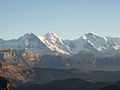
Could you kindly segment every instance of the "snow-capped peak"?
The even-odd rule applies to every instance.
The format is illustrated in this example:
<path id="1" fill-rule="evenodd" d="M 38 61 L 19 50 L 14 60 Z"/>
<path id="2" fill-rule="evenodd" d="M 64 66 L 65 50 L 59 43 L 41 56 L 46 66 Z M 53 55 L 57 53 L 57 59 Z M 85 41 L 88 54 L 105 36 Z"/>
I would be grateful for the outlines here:
<path id="1" fill-rule="evenodd" d="M 37 38 L 37 36 L 35 34 L 31 33 L 27 33 L 25 34 L 21 37 L 19 37 L 25 39 L 30 38 Z"/>
<path id="2" fill-rule="evenodd" d="M 48 33 L 44 36 L 45 42 L 47 41 L 52 44 L 55 44 L 58 39 L 59 39 L 57 35 L 54 33 L 50 32 Z"/>
<path id="3" fill-rule="evenodd" d="M 76 54 L 80 52 L 78 51 L 86 50 L 92 52 L 92 50 L 95 50 L 93 49 L 100 51 L 98 52 L 102 52 L 102 51 L 107 53 L 111 52 L 115 53 L 116 50 L 116 52 L 120 51 L 120 38 L 106 37 L 100 36 L 92 32 L 93 33 L 89 33 L 85 34 L 78 39 L 72 40 L 64 40 L 57 36 L 55 33 L 50 32 L 48 33 L 42 37 L 40 35 L 39 37 L 32 33 L 27 33 L 22 36 L 16 40 L 0 40 L 0 46 L 1 48 L 5 47 L 10 48 L 16 48 L 21 49 L 28 48 L 32 53 L 32 51 L 35 52 L 42 54 L 49 54 L 47 53 L 52 54 L 50 53 L 55 54 Z M 111 50 L 113 51 L 110 51 Z"/>
<path id="4" fill-rule="evenodd" d="M 18 40 L 20 43 L 24 43 L 25 46 L 27 46 L 32 42 L 39 42 L 40 40 L 39 39 L 35 34 L 31 33 L 27 33 L 25 34 L 18 39 Z"/>
<path id="5" fill-rule="evenodd" d="M 45 34 L 45 37 L 48 38 L 58 38 L 58 37 L 55 33 L 51 32 L 47 32 L 49 33 Z"/>
<path id="6" fill-rule="evenodd" d="M 93 33 L 88 33 L 83 36 L 85 39 L 86 39 L 95 46 L 95 48 L 99 50 L 103 48 L 107 48 L 108 44 L 107 46 L 107 41 L 106 37 L 103 37 L 96 34 L 92 32 Z"/>
<path id="7" fill-rule="evenodd" d="M 58 37 L 55 33 L 50 32 L 48 33 L 44 36 L 44 40 L 43 42 L 47 45 L 48 49 L 49 48 L 53 51 L 59 53 L 65 54 L 69 54 L 68 51 L 68 50 L 65 44 L 64 44 L 62 39 Z M 43 38 L 40 37 L 41 40 L 43 40 Z"/>
<path id="8" fill-rule="evenodd" d="M 84 34 L 85 37 L 90 38 L 101 37 L 93 32 L 90 33 L 88 33 Z"/>

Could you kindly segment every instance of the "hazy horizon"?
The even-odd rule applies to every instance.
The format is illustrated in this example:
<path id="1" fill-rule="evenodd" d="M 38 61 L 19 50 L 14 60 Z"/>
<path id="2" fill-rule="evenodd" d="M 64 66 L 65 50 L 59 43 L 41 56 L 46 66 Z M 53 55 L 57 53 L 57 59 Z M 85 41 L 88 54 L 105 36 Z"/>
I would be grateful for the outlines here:
<path id="1" fill-rule="evenodd" d="M 42 34 L 36 34 L 32 32 L 25 32 L 27 33 L 19 34 L 19 36 L 15 37 L 3 38 L 5 37 L 0 37 L 0 39 L 6 40 L 17 39 L 25 35 L 26 34 L 31 34 L 31 33 L 35 34 L 38 38 L 43 37 L 48 33 L 54 33 L 59 37 L 60 38 L 64 40 L 68 40 L 66 39 L 70 40 L 74 40 L 80 38 L 80 37 L 85 35 L 86 34 L 92 33 L 98 36 L 103 37 L 109 37 L 116 38 L 120 38 L 120 36 L 114 36 L 106 35 L 102 35 L 92 32 L 88 32 L 82 33 L 77 37 L 70 38 L 68 37 L 65 38 L 60 36 L 61 35 L 57 34 L 54 32 L 49 32 Z"/>
<path id="2" fill-rule="evenodd" d="M 93 32 L 97 34 L 102 36 L 106 36 L 119 37 L 120 35 L 120 14 L 119 9 L 120 11 L 120 4 L 119 6 L 120 1 L 118 0 L 83 0 L 56 0 L 22 0 L 18 1 L 14 0 L 4 0 L 0 1 L 0 13 L 1 11 L 0 18 L 0 29 L 1 33 L 0 34 L 0 38 L 7 39 L 17 38 L 22 35 L 28 32 L 29 33 L 31 32 L 35 34 L 40 36 L 45 34 L 49 32 L 53 32 L 57 34 L 59 36 L 66 39 L 74 39 L 79 37 L 85 33 Z"/>

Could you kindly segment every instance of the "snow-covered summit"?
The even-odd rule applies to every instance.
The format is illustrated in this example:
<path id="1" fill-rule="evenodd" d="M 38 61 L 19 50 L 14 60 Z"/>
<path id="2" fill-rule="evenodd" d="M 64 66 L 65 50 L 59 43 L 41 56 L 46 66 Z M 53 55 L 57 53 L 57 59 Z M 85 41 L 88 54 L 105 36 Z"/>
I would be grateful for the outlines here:
<path id="1" fill-rule="evenodd" d="M 98 35 L 94 33 L 85 33 L 85 34 L 80 37 L 80 38 L 73 40 L 64 40 L 64 43 L 68 46 L 70 51 L 72 54 L 76 54 L 80 52 L 81 51 L 86 51 L 96 55 L 96 52 L 102 53 L 99 55 L 103 54 L 101 55 L 109 55 L 107 56 L 113 55 L 117 55 L 119 51 L 120 54 L 120 38 L 109 37 L 105 37 Z"/>
<path id="2" fill-rule="evenodd" d="M 83 35 L 79 38 L 74 40 L 64 40 L 62 39 L 57 35 L 54 33 L 50 32 L 42 36 L 36 36 L 35 34 L 31 33 L 27 33 L 22 36 L 19 38 L 15 40 L 16 39 L 10 40 L 6 40 L 0 39 L 0 48 L 16 48 L 25 50 L 24 49 L 26 48 L 31 52 L 39 53 L 44 55 L 49 54 L 67 54 L 71 55 L 79 53 L 81 51 L 85 51 L 90 52 L 94 54 L 96 54 L 96 50 L 97 51 L 101 53 L 111 55 L 112 52 L 112 54 L 116 54 L 120 53 L 120 38 L 108 37 L 106 37 L 100 36 L 94 33 L 87 33 Z"/>
<path id="3" fill-rule="evenodd" d="M 45 37 L 48 38 L 58 38 L 58 37 L 55 33 L 51 32 L 47 32 L 49 33 L 45 34 Z"/>
<path id="4" fill-rule="evenodd" d="M 44 36 L 45 40 L 48 40 L 50 43 L 55 44 L 56 42 L 59 38 L 55 33 L 50 32 L 48 33 Z"/>
<path id="5" fill-rule="evenodd" d="M 62 54 L 69 54 L 69 52 L 66 45 L 64 44 L 62 39 L 55 34 L 55 33 L 50 32 L 48 33 L 44 36 L 44 42 L 52 51 Z"/>
<path id="6" fill-rule="evenodd" d="M 106 37 L 104 37 L 97 35 L 94 33 L 87 33 L 89 34 L 85 34 L 84 37 L 86 37 L 87 40 L 94 45 L 94 47 L 98 49 L 99 50 L 107 48 L 108 44 L 107 46 L 107 41 Z"/>

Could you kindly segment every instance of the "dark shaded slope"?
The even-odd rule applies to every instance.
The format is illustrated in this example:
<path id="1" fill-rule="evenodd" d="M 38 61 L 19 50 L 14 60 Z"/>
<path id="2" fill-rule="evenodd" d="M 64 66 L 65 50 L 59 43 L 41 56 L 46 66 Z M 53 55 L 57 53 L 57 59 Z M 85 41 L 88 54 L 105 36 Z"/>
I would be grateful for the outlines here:
<path id="1" fill-rule="evenodd" d="M 120 81 L 118 82 L 117 82 L 113 84 L 102 88 L 101 90 L 120 90 Z"/>
<path id="2" fill-rule="evenodd" d="M 9 80 L 9 79 L 2 77 L 0 77 L 0 90 L 14 90 L 14 88 L 12 84 Z"/>
<path id="3" fill-rule="evenodd" d="M 68 79 L 66 80 L 58 80 L 51 82 L 50 83 L 41 85 L 37 84 L 27 85 L 21 86 L 15 89 L 18 90 L 98 90 L 102 87 L 106 85 L 106 83 L 97 83 L 90 81 L 86 81 L 79 79 Z"/>

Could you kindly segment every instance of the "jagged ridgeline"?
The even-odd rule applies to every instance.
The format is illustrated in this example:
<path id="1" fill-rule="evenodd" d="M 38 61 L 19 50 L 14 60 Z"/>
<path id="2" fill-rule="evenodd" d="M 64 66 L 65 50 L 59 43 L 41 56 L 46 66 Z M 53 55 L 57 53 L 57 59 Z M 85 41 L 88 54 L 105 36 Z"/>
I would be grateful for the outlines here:
<path id="1" fill-rule="evenodd" d="M 120 67 L 119 69 L 120 63 L 120 55 L 119 57 L 120 51 L 120 40 L 119 38 L 109 37 L 104 37 L 91 33 L 86 34 L 77 39 L 73 40 L 66 40 L 62 39 L 59 37 L 54 33 L 48 33 L 45 35 L 41 37 L 42 36 L 36 36 L 36 35 L 32 33 L 28 33 L 24 35 L 17 39 L 7 40 L 0 39 L 0 76 L 8 78 L 10 78 L 15 87 L 22 85 L 40 84 L 44 84 L 55 80 L 61 80 L 75 78 L 89 81 L 102 82 L 115 82 L 119 80 L 120 80 Z"/>
<path id="2" fill-rule="evenodd" d="M 0 60 L 2 64 L 3 62 L 7 63 L 7 68 L 11 63 L 18 66 L 31 67 L 49 68 L 62 69 L 69 69 L 73 68 L 87 70 L 109 70 L 116 71 L 120 70 L 119 66 L 120 64 L 119 56 L 120 52 L 120 38 L 108 37 L 104 37 L 97 35 L 93 33 L 89 33 L 85 34 L 79 38 L 74 40 L 66 40 L 62 39 L 59 37 L 54 33 L 52 33 L 50 32 L 43 36 L 36 36 L 35 34 L 31 33 L 27 33 L 24 35 L 17 39 L 7 40 L 0 39 Z M 1 69 L 6 67 L 2 66 Z"/>

